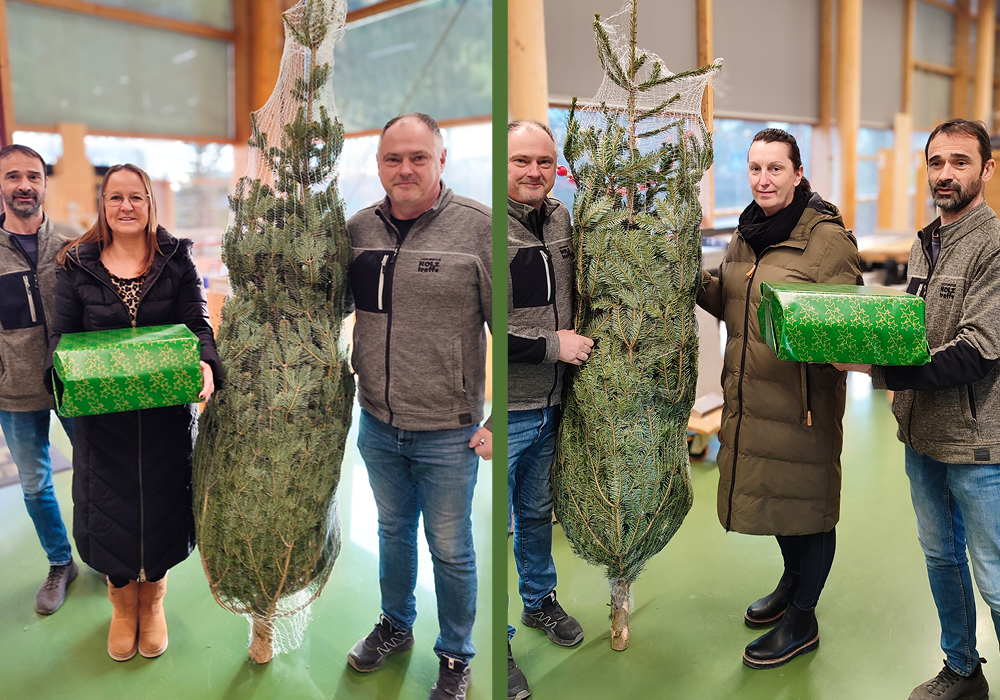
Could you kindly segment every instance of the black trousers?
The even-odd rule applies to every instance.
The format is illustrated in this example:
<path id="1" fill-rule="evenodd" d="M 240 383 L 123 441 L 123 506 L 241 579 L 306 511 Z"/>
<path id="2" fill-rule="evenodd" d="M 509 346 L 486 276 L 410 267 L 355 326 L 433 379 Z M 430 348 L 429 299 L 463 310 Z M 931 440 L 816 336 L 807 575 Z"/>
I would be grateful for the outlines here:
<path id="1" fill-rule="evenodd" d="M 776 536 L 783 557 L 786 573 L 799 576 L 799 584 L 793 600 L 794 604 L 802 610 L 812 610 L 816 607 L 820 594 L 829 574 L 833 561 L 836 545 L 835 528 L 828 532 L 794 536 Z"/>

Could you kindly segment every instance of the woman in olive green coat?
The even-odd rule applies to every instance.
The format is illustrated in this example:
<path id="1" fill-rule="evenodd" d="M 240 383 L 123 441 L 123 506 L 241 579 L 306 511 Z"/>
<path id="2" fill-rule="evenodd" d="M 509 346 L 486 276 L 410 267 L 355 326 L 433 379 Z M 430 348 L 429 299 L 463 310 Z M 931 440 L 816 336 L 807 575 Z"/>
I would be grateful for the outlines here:
<path id="1" fill-rule="evenodd" d="M 765 129 L 755 136 L 748 155 L 749 178 L 754 200 L 742 214 L 717 278 L 705 272 L 698 304 L 727 324 L 722 383 L 725 400 L 720 431 L 718 514 L 727 531 L 776 536 L 786 565 L 776 590 L 750 605 L 744 623 L 753 628 L 776 627 L 747 646 L 743 663 L 753 668 L 774 668 L 818 647 L 819 637 L 814 609 L 832 564 L 840 505 L 842 429 L 846 392 L 846 375 L 830 366 L 781 361 L 763 341 L 757 318 L 761 282 L 806 282 L 861 285 L 860 265 L 855 238 L 845 229 L 838 209 L 813 192 L 804 176 L 796 139 L 780 129 Z"/>

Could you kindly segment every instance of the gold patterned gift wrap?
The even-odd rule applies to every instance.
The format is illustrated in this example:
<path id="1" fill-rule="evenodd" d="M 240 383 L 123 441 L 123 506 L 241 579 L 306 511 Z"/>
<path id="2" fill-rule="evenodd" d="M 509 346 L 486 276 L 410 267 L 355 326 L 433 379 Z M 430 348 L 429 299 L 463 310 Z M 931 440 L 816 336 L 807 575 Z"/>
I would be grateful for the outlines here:
<path id="1" fill-rule="evenodd" d="M 921 365 L 929 362 L 930 357 L 925 331 L 923 298 L 898 290 L 889 288 L 807 283 L 761 283 L 761 300 L 757 311 L 762 338 L 781 360 L 826 363 L 854 363 L 884 365 Z"/>
<path id="2" fill-rule="evenodd" d="M 66 334 L 62 336 L 53 356 L 55 400 L 59 414 L 67 418 L 198 402 L 203 380 L 200 364 L 200 342 L 184 324 Z"/>

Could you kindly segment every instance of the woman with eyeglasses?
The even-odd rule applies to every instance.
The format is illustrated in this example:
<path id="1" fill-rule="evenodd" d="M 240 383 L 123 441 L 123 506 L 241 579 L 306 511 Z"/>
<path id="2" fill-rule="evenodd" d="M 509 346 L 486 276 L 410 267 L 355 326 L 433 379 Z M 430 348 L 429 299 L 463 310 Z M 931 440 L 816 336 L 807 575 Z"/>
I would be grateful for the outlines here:
<path id="1" fill-rule="evenodd" d="M 163 653 L 169 643 L 163 607 L 167 570 L 185 559 L 193 549 L 195 536 L 191 497 L 191 466 L 197 414 L 194 404 L 77 417 L 73 464 L 74 537 L 82 559 L 107 577 L 113 610 L 107 648 L 112 659 L 124 662 L 138 652 L 149 659 Z M 60 251 L 55 313 L 50 320 L 50 356 L 62 334 L 183 323 L 200 339 L 203 388 L 199 396 L 206 401 L 221 384 L 222 372 L 199 276 L 190 254 L 191 240 L 175 238 L 157 224 L 155 196 L 148 175 L 134 164 L 111 166 L 101 184 L 96 225 Z"/>

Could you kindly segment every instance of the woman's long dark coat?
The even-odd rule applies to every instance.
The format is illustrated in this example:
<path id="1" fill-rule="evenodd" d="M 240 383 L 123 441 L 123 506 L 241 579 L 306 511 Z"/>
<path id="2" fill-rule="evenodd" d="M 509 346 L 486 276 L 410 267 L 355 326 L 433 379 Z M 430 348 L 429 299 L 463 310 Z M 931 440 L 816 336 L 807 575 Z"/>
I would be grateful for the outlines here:
<path id="1" fill-rule="evenodd" d="M 195 542 L 191 489 L 192 454 L 197 424 L 196 406 L 183 405 L 76 418 L 73 457 L 74 536 L 81 558 L 94 569 L 115 578 L 156 580 L 191 553 Z M 198 274 L 190 255 L 191 240 L 174 238 L 161 226 L 157 233 L 159 249 L 141 290 L 135 326 L 149 326 L 184 323 L 201 341 L 201 359 L 212 367 L 216 391 L 221 387 L 222 372 Z M 117 329 L 132 326 L 131 318 L 108 273 L 100 264 L 97 244 L 82 244 L 68 269 L 59 271 L 55 311 L 50 321 L 52 350 L 63 333 Z"/>

